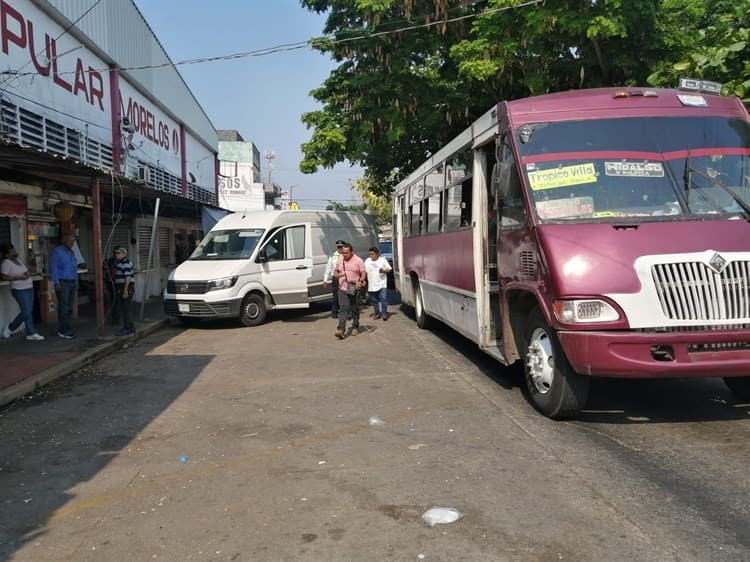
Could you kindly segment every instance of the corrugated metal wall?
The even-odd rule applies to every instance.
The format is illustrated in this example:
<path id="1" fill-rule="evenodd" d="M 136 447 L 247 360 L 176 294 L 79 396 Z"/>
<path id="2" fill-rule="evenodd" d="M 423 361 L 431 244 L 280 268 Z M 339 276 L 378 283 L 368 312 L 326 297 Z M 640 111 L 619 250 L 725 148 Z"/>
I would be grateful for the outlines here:
<path id="1" fill-rule="evenodd" d="M 170 60 L 164 50 L 132 0 L 102 0 L 74 26 L 120 68 L 165 64 Z M 137 85 L 156 103 L 172 114 L 175 119 L 182 122 L 199 138 L 214 150 L 218 150 L 216 130 L 175 68 L 168 66 L 163 68 L 122 71 L 128 78 Z M 98 0 L 34 0 L 37 5 L 51 16 L 60 19 L 60 23 L 66 28 L 94 5 Z"/>

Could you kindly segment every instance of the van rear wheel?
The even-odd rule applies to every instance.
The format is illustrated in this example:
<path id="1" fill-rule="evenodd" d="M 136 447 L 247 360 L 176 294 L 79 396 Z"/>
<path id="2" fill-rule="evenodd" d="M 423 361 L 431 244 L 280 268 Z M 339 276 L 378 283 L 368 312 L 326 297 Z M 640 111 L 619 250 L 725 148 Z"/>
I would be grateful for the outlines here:
<path id="1" fill-rule="evenodd" d="M 245 326 L 256 326 L 262 324 L 266 319 L 268 310 L 263 296 L 256 294 L 248 294 L 243 300 L 240 311 L 240 321 Z"/>
<path id="2" fill-rule="evenodd" d="M 738 399 L 745 401 L 746 400 L 750 400 L 750 377 L 743 376 L 741 377 L 727 377 L 723 378 L 724 383 Z"/>
<path id="3" fill-rule="evenodd" d="M 562 419 L 576 416 L 584 405 L 588 396 L 590 379 L 575 372 L 566 358 L 554 331 L 547 323 L 540 310 L 536 307 L 529 317 L 524 333 L 525 393 L 533 406 L 544 415 L 552 419 Z"/>

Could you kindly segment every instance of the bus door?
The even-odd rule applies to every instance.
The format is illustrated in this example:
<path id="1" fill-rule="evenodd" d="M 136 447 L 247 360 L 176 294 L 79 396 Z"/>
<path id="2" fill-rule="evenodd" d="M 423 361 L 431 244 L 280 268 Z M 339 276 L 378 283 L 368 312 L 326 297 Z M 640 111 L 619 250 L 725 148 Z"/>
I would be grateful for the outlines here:
<path id="1" fill-rule="evenodd" d="M 497 284 L 501 295 L 508 283 L 521 281 L 536 280 L 536 253 L 527 226 L 527 214 L 519 174 L 507 134 L 498 139 L 495 153 L 496 161 L 492 176 L 492 190 L 496 201 L 495 206 L 497 210 Z M 498 341 L 502 336 L 502 324 L 497 324 Z M 498 302 L 498 309 L 502 303 Z"/>
<path id="2" fill-rule="evenodd" d="M 309 306 L 309 289 L 308 285 L 311 279 L 313 262 L 311 239 L 311 223 L 304 223 L 282 227 L 269 235 L 258 255 L 261 272 L 261 282 L 271 295 L 277 308 L 301 308 Z"/>

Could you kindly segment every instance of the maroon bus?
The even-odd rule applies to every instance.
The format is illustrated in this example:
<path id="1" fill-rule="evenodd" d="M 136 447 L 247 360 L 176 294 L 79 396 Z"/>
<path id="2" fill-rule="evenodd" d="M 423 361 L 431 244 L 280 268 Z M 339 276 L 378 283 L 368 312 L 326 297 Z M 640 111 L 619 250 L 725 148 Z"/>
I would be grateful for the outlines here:
<path id="1" fill-rule="evenodd" d="M 432 318 L 444 322 L 505 364 L 525 363 L 525 393 L 536 409 L 553 419 L 575 416 L 586 403 L 591 376 L 643 378 L 662 377 L 720 377 L 739 398 L 750 400 L 750 115 L 738 99 L 716 95 L 715 84 L 683 80 L 679 90 L 622 87 L 572 91 L 499 103 L 397 185 L 394 195 L 394 264 L 396 283 L 404 303 L 413 307 L 418 326 L 424 328 Z"/>

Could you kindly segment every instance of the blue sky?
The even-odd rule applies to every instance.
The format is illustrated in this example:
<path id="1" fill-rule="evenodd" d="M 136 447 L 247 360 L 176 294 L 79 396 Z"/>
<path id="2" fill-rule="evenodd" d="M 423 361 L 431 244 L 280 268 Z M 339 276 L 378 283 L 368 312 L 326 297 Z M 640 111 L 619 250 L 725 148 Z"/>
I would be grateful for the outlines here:
<path id="1" fill-rule="evenodd" d="M 328 57 L 308 48 L 262 56 L 179 66 L 179 71 L 217 129 L 238 129 L 245 139 L 253 141 L 262 153 L 268 149 L 276 152 L 271 179 L 285 188 L 292 186 L 294 199 L 299 201 L 302 208 L 322 210 L 330 199 L 350 203 L 355 195 L 350 188 L 351 181 L 361 176 L 361 169 L 344 164 L 310 175 L 299 173 L 300 144 L 310 139 L 310 133 L 300 121 L 300 114 L 320 107 L 308 94 L 313 89 L 321 85 L 335 65 Z M 298 43 L 321 35 L 326 17 L 303 9 L 297 0 L 134 0 L 172 61 L 250 51 L 291 43 Z M 267 160 L 262 158 L 263 180 L 268 180 Z"/>

